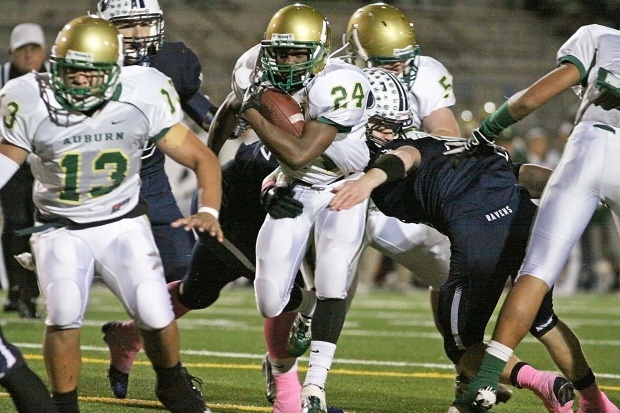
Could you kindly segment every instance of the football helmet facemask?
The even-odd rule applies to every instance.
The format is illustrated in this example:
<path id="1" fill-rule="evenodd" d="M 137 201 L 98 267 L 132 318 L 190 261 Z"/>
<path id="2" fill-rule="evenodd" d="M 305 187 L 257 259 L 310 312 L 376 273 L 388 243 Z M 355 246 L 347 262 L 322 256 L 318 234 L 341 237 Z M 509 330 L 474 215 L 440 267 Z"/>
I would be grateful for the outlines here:
<path id="1" fill-rule="evenodd" d="M 403 138 L 405 137 L 404 129 L 412 124 L 412 116 L 407 92 L 401 80 L 392 73 L 382 68 L 365 68 L 364 72 L 370 83 L 373 101 L 369 108 L 369 121 L 366 127 L 366 139 L 378 147 L 382 147 L 390 141 L 375 135 L 372 131 L 380 131 L 386 129 L 390 129 L 393 133 L 394 139 Z"/>
<path id="2" fill-rule="evenodd" d="M 265 78 L 275 86 L 280 88 L 287 92 L 298 90 L 309 82 L 311 78 L 323 69 L 329 54 L 331 45 L 331 31 L 329 23 L 321 13 L 308 6 L 300 4 L 294 4 L 282 8 L 274 15 L 270 21 L 261 44 L 260 62 Z M 288 56 L 293 56 L 298 62 L 290 63 L 291 59 L 284 63 Z M 307 54 L 307 60 L 303 59 L 303 54 Z"/>
<path id="3" fill-rule="evenodd" d="M 118 83 L 123 59 L 122 46 L 122 37 L 113 24 L 97 16 L 81 16 L 68 22 L 58 34 L 50 56 L 51 68 L 51 84 L 55 98 L 65 109 L 81 111 L 87 111 L 96 107 L 112 97 Z M 88 85 L 77 85 L 70 81 L 70 76 L 77 72 L 87 72 L 92 80 Z"/>
<path id="4" fill-rule="evenodd" d="M 348 23 L 344 39 L 350 62 L 362 68 L 369 67 L 384 67 L 399 63 L 404 63 L 404 70 L 397 75 L 409 86 L 416 78 L 419 62 L 419 47 L 416 42 L 413 24 L 409 20 L 401 11 L 392 6 L 382 3 L 374 3 L 358 9 L 351 17 Z"/>
<path id="5" fill-rule="evenodd" d="M 99 0 L 97 6 L 98 14 L 105 19 L 114 23 L 119 30 L 126 29 L 132 29 L 137 30 L 138 26 L 144 27 L 142 30 L 144 34 L 148 30 L 148 34 L 144 35 L 125 35 L 123 40 L 124 44 L 125 58 L 125 64 L 130 65 L 139 64 L 148 65 L 153 55 L 156 54 L 163 43 L 164 35 L 164 26 L 163 13 L 159 5 L 157 0 Z"/>

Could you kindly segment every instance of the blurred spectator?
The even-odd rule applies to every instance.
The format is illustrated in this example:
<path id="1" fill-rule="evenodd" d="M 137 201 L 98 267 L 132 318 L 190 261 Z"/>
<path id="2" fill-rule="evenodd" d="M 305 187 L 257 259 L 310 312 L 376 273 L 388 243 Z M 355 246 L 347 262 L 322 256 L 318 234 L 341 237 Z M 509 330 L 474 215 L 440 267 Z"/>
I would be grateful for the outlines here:
<path id="1" fill-rule="evenodd" d="M 28 163 L 24 163 L 17 172 L 0 192 L 0 201 L 3 205 L 4 215 L 4 228 L 2 234 L 3 255 L 9 286 L 7 300 L 4 306 L 4 312 L 18 311 L 22 318 L 39 318 L 40 316 L 36 308 L 36 300 L 39 295 L 38 285 L 35 273 L 20 266 L 14 256 L 30 250 L 28 237 L 15 235 L 15 231 L 23 228 L 30 227 L 34 224 L 34 205 L 32 201 L 32 188 L 34 180 Z M 48 72 L 49 64 L 46 60 L 47 54 L 44 33 L 40 25 L 33 23 L 23 23 L 14 27 L 11 34 L 9 51 L 10 61 L 3 65 L 0 72 L 0 88 L 9 80 L 33 71 Z"/>
<path id="2" fill-rule="evenodd" d="M 560 155 L 559 151 L 552 146 L 546 131 L 542 128 L 536 127 L 528 131 L 525 136 L 525 140 L 527 151 L 527 156 L 528 162 L 546 167 L 552 169 L 556 167 L 559 161 Z"/>
<path id="3" fill-rule="evenodd" d="M 616 291 L 620 289 L 620 238 L 612 220 L 611 211 L 602 204 L 594 213 L 580 240 L 582 255 L 582 268 L 579 280 L 578 287 L 584 291 L 596 290 L 601 292 L 608 291 Z"/>

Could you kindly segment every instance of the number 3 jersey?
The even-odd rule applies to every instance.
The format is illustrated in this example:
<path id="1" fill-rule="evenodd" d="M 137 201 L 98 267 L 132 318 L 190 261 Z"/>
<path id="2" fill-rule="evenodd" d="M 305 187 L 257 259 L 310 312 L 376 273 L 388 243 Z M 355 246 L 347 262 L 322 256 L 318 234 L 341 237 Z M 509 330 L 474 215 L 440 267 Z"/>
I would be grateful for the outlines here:
<path id="1" fill-rule="evenodd" d="M 10 81 L 0 92 L 0 111 L 3 121 L 0 127 L 0 134 L 9 142 L 31 153 L 31 166 L 35 181 L 33 199 L 41 214 L 48 217 L 64 217 L 79 223 L 87 223 L 116 218 L 129 212 L 138 202 L 140 182 L 139 172 L 143 145 L 150 139 L 154 142 L 163 137 L 170 127 L 180 122 L 183 116 L 177 93 L 168 78 L 155 69 L 136 66 L 122 67 L 119 83 L 112 99 L 88 116 L 79 112 L 69 112 L 56 101 L 46 74 L 28 74 Z"/>

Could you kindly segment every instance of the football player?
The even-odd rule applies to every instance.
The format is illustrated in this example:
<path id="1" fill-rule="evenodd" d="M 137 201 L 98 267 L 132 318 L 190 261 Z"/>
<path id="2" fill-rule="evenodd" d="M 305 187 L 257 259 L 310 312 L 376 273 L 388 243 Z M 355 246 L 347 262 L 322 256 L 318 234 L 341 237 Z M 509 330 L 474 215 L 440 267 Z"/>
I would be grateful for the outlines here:
<path id="1" fill-rule="evenodd" d="M 516 270 L 524 253 L 530 225 L 536 209 L 530 198 L 538 195 L 551 171 L 534 165 L 513 165 L 502 150 L 489 147 L 489 152 L 477 158 L 458 160 L 442 154 L 446 149 L 446 142 L 455 138 L 436 138 L 420 132 L 411 132 L 405 138 L 403 129 L 409 120 L 398 117 L 399 112 L 385 112 L 377 99 L 377 109 L 368 124 L 369 139 L 386 142 L 379 151 L 381 155 L 370 167 L 366 174 L 358 180 L 346 182 L 334 189 L 336 194 L 329 206 L 335 210 L 343 210 L 369 197 L 372 190 L 373 198 L 378 208 L 386 214 L 407 222 L 426 222 L 450 237 L 452 251 L 449 277 L 440 288 L 439 319 L 444 336 L 444 348 L 449 358 L 465 372 L 472 376 L 483 350 L 484 330 L 508 279 Z M 542 373 L 514 358 L 502 377 L 508 382 L 512 381 L 515 385 L 533 390 L 543 401 L 549 412 L 570 412 L 572 403 L 572 383 L 566 379 L 551 373 Z M 545 343 L 545 333 L 562 324 L 553 313 L 552 297 L 549 293 L 532 328 L 533 333 Z M 369 69 L 368 76 L 386 85 L 399 83 L 394 76 L 379 69 Z M 400 101 L 407 104 L 403 89 L 395 88 Z M 492 233 L 493 245 L 474 241 L 490 239 Z"/>
<path id="2" fill-rule="evenodd" d="M 124 53 L 124 64 L 152 67 L 162 72 L 171 79 L 180 99 L 183 111 L 201 127 L 207 131 L 217 108 L 199 91 L 202 81 L 201 66 L 197 56 L 182 42 L 172 42 L 164 41 L 164 24 L 163 13 L 157 0 L 132 1 L 118 0 L 100 0 L 97 4 L 98 14 L 115 25 L 123 35 Z M 169 283 L 181 279 L 187 271 L 195 236 L 180 228 L 174 228 L 170 224 L 182 216 L 174 196 L 164 168 L 165 156 L 153 143 L 147 142 L 143 151 L 142 162 L 140 195 L 149 205 L 148 215 L 154 237 L 162 258 L 166 279 Z M 110 322 L 104 326 L 104 339 L 110 348 L 110 366 L 108 370 L 108 378 L 115 397 L 124 398 L 127 392 L 128 376 L 131 364 L 108 338 L 119 334 L 126 339 L 126 347 L 123 351 L 131 351 L 142 345 L 128 346 L 131 337 L 139 344 L 139 335 L 137 330 L 115 331 L 118 323 Z M 170 288 L 174 287 L 178 284 L 170 284 Z"/>
<path id="3" fill-rule="evenodd" d="M 332 196 L 331 189 L 336 182 L 358 179 L 370 156 L 364 141 L 364 126 L 367 120 L 366 109 L 369 99 L 369 84 L 362 71 L 351 64 L 327 61 L 331 44 L 331 30 L 328 22 L 320 12 L 308 6 L 296 4 L 281 8 L 271 19 L 260 47 L 259 64 L 265 82 L 290 94 L 303 106 L 306 121 L 301 136 L 297 137 L 268 122 L 258 111 L 262 85 L 254 85 L 248 89 L 241 110 L 243 116 L 261 140 L 278 160 L 280 172 L 278 184 L 292 189 L 295 199 L 303 203 L 303 212 L 295 218 L 276 219 L 268 214 L 257 238 L 255 291 L 259 312 L 266 318 L 272 318 L 283 312 L 294 311 L 316 304 L 313 317 L 311 350 L 309 366 L 301 393 L 301 413 L 326 413 L 325 384 L 345 317 L 347 289 L 352 279 L 352 266 L 359 254 L 364 235 L 366 205 L 362 204 L 347 211 L 331 211 L 326 208 Z M 315 249 L 314 278 L 315 291 L 293 289 L 293 283 L 311 241 Z M 298 296 L 299 291 L 307 292 Z"/>
<path id="4" fill-rule="evenodd" d="M 96 271 L 119 299 L 140 328 L 146 351 L 157 375 L 156 395 L 165 407 L 175 413 L 209 411 L 201 397 L 196 396 L 183 374 L 179 358 L 179 338 L 159 254 L 145 216 L 146 206 L 139 196 L 142 148 L 149 139 L 167 155 L 196 172 L 201 192 L 200 205 L 208 210 L 176 221 L 172 225 L 206 232 L 223 242 L 223 235 L 216 216 L 221 202 L 221 173 L 218 159 L 192 132 L 180 123 L 182 116 L 177 94 L 167 77 L 154 69 L 134 65 L 123 67 L 122 36 L 112 23 L 96 16 L 82 16 L 67 23 L 59 33 L 52 51 L 50 74 L 31 73 L 9 81 L 2 91 L 0 114 L 4 120 L 0 126 L 0 188 L 4 185 L 30 153 L 34 154 L 31 165 L 35 179 L 34 201 L 39 213 L 30 241 L 47 313 L 43 350 L 44 359 L 57 412 L 79 412 L 77 388 L 80 370 L 80 331 L 89 297 L 89 289 Z"/>
<path id="5" fill-rule="evenodd" d="M 202 70 L 197 55 L 181 41 L 174 42 L 164 41 L 164 24 L 163 13 L 157 0 L 128 1 L 124 0 L 99 0 L 97 4 L 98 14 L 115 25 L 123 35 L 124 55 L 124 64 L 154 67 L 171 79 L 181 101 L 181 108 L 198 125 L 207 130 L 217 108 L 199 91 L 202 81 Z M 167 282 L 181 279 L 186 272 L 194 240 L 193 235 L 180 228 L 172 228 L 169 224 L 182 216 L 171 189 L 168 178 L 164 170 L 165 158 L 157 147 L 149 143 L 143 150 L 141 177 L 142 181 L 141 195 L 149 204 L 148 216 L 151 223 L 153 233 L 163 261 Z"/>
<path id="6" fill-rule="evenodd" d="M 346 55 L 345 60 L 361 68 L 382 67 L 398 76 L 405 88 L 409 103 L 408 129 L 423 130 L 436 135 L 460 136 L 459 126 L 450 108 L 456 101 L 452 86 L 452 77 L 449 71 L 438 61 L 430 57 L 420 55 L 413 25 L 403 12 L 392 6 L 384 3 L 375 3 L 364 6 L 353 13 L 348 22 L 345 37 Z M 369 207 L 365 243 L 414 273 L 421 282 L 431 287 L 431 305 L 437 326 L 436 310 L 440 286 L 447 277 L 450 257 L 448 238 L 425 224 L 406 224 L 392 217 L 387 217 L 377 209 L 371 201 Z M 309 341 L 306 315 L 300 313 L 290 334 L 289 345 L 293 355 L 299 356 L 306 351 Z M 367 140 L 370 151 L 375 153 L 384 141 Z M 400 113 L 402 108 L 388 100 L 383 102 Z M 506 401 L 512 393 L 506 388 L 501 401 Z M 355 287 L 347 298 L 352 299 Z M 386 94 L 377 89 L 379 93 L 387 98 Z M 463 376 L 457 382 L 462 384 Z"/>
<path id="7" fill-rule="evenodd" d="M 575 126 L 565 148 L 564 153 L 545 190 L 533 229 L 526 256 L 515 283 L 502 307 L 493 335 L 485 354 L 480 372 L 463 396 L 455 400 L 455 405 L 469 407 L 482 388 L 495 389 L 501 371 L 515 348 L 523 338 L 543 298 L 556 282 L 572 248 L 579 239 L 600 201 L 613 210 L 616 220 L 620 210 L 620 165 L 612 154 L 618 153 L 620 143 L 615 135 L 620 132 L 620 49 L 620 31 L 598 25 L 580 27 L 557 51 L 558 67 L 525 89 L 512 96 L 498 110 L 483 121 L 477 134 L 463 148 L 465 152 L 475 153 L 477 148 L 494 139 L 502 130 L 523 118 L 565 90 L 575 86 L 580 93 L 581 101 L 575 121 Z M 585 362 L 576 367 L 582 373 L 575 378 L 575 387 L 580 395 L 578 412 L 583 413 L 620 411 L 597 386 L 594 375 Z M 484 410 L 477 407 L 470 411 Z"/>

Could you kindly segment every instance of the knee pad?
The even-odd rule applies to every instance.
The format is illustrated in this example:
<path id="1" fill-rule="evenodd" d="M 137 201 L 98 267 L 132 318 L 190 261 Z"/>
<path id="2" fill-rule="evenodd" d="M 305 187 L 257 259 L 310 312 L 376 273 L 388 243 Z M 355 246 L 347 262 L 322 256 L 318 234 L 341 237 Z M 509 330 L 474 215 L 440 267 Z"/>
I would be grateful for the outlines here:
<path id="1" fill-rule="evenodd" d="M 265 318 L 271 318 L 275 317 L 281 313 L 284 307 L 283 302 L 284 304 L 289 300 L 288 294 L 283 301 L 276 292 L 280 290 L 272 281 L 264 278 L 257 278 L 254 283 L 258 312 Z"/>
<path id="2" fill-rule="evenodd" d="M 60 329 L 65 329 L 80 328 L 83 322 L 83 310 L 85 307 L 81 290 L 77 283 L 69 279 L 60 279 L 54 281 L 48 285 L 45 294 L 46 311 L 47 313 L 46 324 L 54 326 Z"/>
<path id="3" fill-rule="evenodd" d="M 136 315 L 136 321 L 139 327 L 148 330 L 159 330 L 169 325 L 174 319 L 174 314 L 172 310 L 171 300 L 165 284 L 161 281 L 157 280 L 145 280 L 137 286 L 134 312 Z"/>

